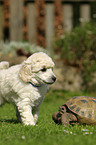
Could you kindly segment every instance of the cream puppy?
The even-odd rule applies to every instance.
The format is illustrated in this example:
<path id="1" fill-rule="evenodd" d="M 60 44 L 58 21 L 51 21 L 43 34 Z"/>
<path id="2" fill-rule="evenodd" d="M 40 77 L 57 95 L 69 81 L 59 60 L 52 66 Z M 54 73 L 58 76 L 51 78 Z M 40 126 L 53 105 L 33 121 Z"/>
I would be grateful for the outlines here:
<path id="1" fill-rule="evenodd" d="M 7 68 L 8 66 L 8 62 L 4 62 L 4 68 L 1 66 L 3 66 L 3 62 L 0 63 L 1 68 L 0 71 L 0 105 L 5 104 L 3 103 L 7 102 L 11 103 L 16 106 L 17 110 L 16 112 L 18 120 L 22 122 L 26 125 L 35 125 L 38 119 L 39 112 L 40 108 L 40 106 L 48 89 L 48 85 L 52 84 L 55 82 L 56 78 L 53 72 L 54 63 L 50 57 L 46 54 L 42 52 L 37 52 L 39 53 L 35 53 L 32 55 L 25 61 L 21 64 L 19 65 L 15 65 L 11 67 Z"/>

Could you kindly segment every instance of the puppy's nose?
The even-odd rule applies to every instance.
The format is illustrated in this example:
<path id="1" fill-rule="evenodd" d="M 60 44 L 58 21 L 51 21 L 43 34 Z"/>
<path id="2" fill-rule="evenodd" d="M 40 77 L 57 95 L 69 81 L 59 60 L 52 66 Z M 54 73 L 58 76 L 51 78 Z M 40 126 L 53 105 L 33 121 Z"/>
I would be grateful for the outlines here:
<path id="1" fill-rule="evenodd" d="M 53 75 L 52 80 L 55 82 L 56 81 L 56 77 L 54 76 Z"/>

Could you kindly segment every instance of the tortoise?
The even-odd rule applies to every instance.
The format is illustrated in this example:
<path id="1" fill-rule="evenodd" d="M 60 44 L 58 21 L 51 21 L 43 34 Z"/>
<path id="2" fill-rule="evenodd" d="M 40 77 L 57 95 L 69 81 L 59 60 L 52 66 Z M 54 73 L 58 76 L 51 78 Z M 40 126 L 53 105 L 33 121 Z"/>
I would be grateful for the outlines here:
<path id="1" fill-rule="evenodd" d="M 92 125 L 96 125 L 96 98 L 94 97 L 81 96 L 78 96 L 74 97 L 67 101 L 66 103 L 59 107 L 59 112 L 57 112 L 53 113 L 52 118 L 53 119 L 55 123 L 59 124 L 63 124 L 65 126 L 76 123 L 79 124 L 85 124 Z"/>

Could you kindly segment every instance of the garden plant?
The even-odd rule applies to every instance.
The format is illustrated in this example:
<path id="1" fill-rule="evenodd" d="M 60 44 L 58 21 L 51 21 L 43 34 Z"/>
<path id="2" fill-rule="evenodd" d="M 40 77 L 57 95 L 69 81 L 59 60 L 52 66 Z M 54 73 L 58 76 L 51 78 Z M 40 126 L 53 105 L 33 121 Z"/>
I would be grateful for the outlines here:
<path id="1" fill-rule="evenodd" d="M 81 26 L 79 26 L 73 29 L 71 33 L 67 33 L 63 36 L 60 38 L 56 39 L 55 44 L 55 46 L 56 50 L 60 50 L 61 52 L 61 59 L 63 59 L 64 63 L 64 64 L 75 67 L 76 68 L 81 72 L 83 80 L 83 89 L 88 90 L 94 91 L 96 87 L 96 81 L 92 81 L 95 80 L 96 68 L 96 24 L 94 23 L 86 23 L 85 25 Z M 94 83 L 89 83 L 92 82 Z"/>

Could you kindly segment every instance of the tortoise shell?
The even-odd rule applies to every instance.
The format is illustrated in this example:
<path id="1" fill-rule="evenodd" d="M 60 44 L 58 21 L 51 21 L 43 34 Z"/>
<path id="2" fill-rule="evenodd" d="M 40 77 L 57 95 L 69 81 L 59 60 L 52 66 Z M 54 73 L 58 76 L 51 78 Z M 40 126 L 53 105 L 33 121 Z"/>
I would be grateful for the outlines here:
<path id="1" fill-rule="evenodd" d="M 96 98 L 94 97 L 81 96 L 77 96 L 75 97 L 74 97 L 66 102 L 64 105 L 66 105 L 70 111 L 76 115 L 79 123 L 83 123 L 96 125 Z"/>

